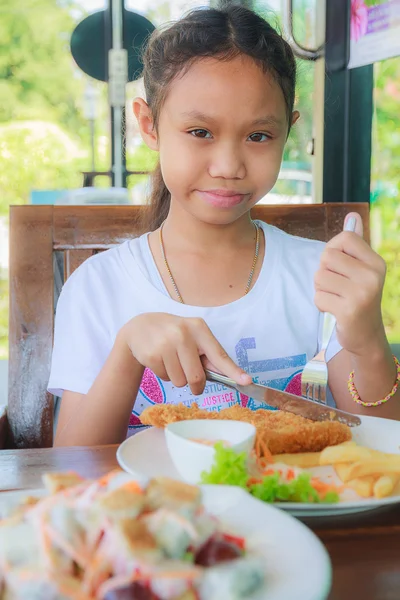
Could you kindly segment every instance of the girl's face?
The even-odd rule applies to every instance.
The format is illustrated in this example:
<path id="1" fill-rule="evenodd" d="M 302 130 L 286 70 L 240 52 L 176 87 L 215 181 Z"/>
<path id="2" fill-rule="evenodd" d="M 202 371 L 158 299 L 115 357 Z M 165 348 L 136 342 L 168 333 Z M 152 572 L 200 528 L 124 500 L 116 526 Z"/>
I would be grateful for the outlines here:
<path id="1" fill-rule="evenodd" d="M 171 201 L 205 223 L 226 224 L 234 221 L 245 213 L 272 189 L 278 176 L 288 129 L 286 106 L 281 88 L 269 74 L 265 74 L 250 57 L 240 56 L 229 61 L 222 61 L 214 59 L 202 59 L 195 62 L 184 75 L 173 81 L 160 113 L 157 133 L 144 134 L 145 141 L 152 147 L 159 150 L 161 169 L 165 183 L 171 194 Z"/>

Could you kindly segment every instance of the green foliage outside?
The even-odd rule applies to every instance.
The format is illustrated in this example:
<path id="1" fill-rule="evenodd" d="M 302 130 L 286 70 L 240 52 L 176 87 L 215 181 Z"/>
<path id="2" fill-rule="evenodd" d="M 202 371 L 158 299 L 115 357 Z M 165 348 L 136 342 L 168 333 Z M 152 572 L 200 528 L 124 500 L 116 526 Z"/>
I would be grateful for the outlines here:
<path id="1" fill-rule="evenodd" d="M 75 67 L 69 52 L 69 39 L 74 26 L 83 16 L 81 9 L 71 0 L 0 0 L 0 218 L 7 219 L 9 205 L 27 203 L 31 189 L 62 189 L 79 187 L 82 182 L 81 171 L 91 169 L 89 128 L 83 113 L 83 95 L 87 79 Z M 400 98 L 400 57 L 377 64 L 375 68 L 376 76 L 373 155 L 372 160 L 373 179 L 372 186 L 372 226 L 379 224 L 379 235 L 374 235 L 375 247 L 388 262 L 388 274 L 383 303 L 383 313 L 389 336 L 392 341 L 400 341 L 400 205 L 398 200 L 400 189 L 400 134 L 398 110 Z M 310 164 L 310 158 L 306 152 L 306 143 L 310 140 L 313 109 L 311 95 L 313 87 L 314 69 L 311 63 L 301 62 L 299 68 L 297 104 L 302 116 L 291 133 L 285 152 L 285 160 Z M 105 85 L 98 84 L 101 100 L 101 113 L 96 122 L 97 135 L 96 158 L 96 169 L 107 169 L 109 165 L 108 122 Z M 0 358 L 7 357 L 8 299 L 8 285 L 5 272 L 0 271 Z M 158 156 L 143 145 L 127 151 L 128 168 L 138 170 L 151 170 Z M 156 23 L 169 20 L 168 2 L 162 3 L 162 16 L 149 13 L 149 17 Z M 132 177 L 129 183 L 130 187 L 142 182 L 145 177 Z M 137 91 L 129 87 L 128 94 L 133 95 Z"/>
<path id="2" fill-rule="evenodd" d="M 368 7 L 376 6 L 384 3 L 388 1 L 386 0 L 364 0 L 364 4 Z"/>
<path id="3" fill-rule="evenodd" d="M 400 56 L 374 64 L 375 85 L 374 94 L 373 146 L 372 165 L 371 223 L 374 247 L 387 262 L 387 275 L 382 304 L 383 315 L 389 340 L 396 343 L 400 343 L 400 180 L 400 135 L 399 118 L 400 86 Z"/>
<path id="4" fill-rule="evenodd" d="M 76 23 L 72 13 L 81 19 L 82 13 L 72 0 L 57 2 L 50 0 L 0 0 L 0 96 L 2 100 L 0 104 L 0 121 L 7 122 L 12 120 L 41 119 L 59 123 L 65 128 L 81 136 L 85 123 L 76 107 L 76 101 L 83 84 L 83 78 L 72 70 L 72 59 L 69 52 L 69 37 Z"/>
<path id="5" fill-rule="evenodd" d="M 0 268 L 0 359 L 7 358 L 8 354 L 8 298 L 9 300 L 8 291 L 8 278 L 7 274 L 4 270 Z"/>

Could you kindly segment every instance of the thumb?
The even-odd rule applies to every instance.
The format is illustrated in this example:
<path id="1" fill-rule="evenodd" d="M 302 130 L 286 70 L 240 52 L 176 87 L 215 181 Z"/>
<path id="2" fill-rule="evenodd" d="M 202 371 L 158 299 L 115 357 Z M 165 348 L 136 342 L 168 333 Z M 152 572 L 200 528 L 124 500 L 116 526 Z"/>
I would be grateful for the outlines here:
<path id="1" fill-rule="evenodd" d="M 361 216 L 355 212 L 351 212 L 345 217 L 344 227 L 344 231 L 352 231 L 361 237 L 363 237 L 363 224 Z"/>
<path id="2" fill-rule="evenodd" d="M 201 361 L 204 368 L 205 369 L 212 371 L 216 373 L 223 374 L 204 354 L 202 357 L 201 355 Z"/>

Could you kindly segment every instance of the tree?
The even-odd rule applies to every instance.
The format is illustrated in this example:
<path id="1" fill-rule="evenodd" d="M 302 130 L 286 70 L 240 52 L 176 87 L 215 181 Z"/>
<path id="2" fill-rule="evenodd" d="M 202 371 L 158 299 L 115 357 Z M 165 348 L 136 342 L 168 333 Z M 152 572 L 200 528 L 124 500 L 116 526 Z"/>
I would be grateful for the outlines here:
<path id="1" fill-rule="evenodd" d="M 16 122 L 0 126 L 0 215 L 7 216 L 9 204 L 27 204 L 31 189 L 62 189 L 78 187 L 82 185 L 82 177 L 80 173 L 82 162 L 87 157 L 87 153 L 81 148 L 80 143 L 75 141 L 56 124 L 38 120 L 30 121 Z"/>
<path id="2" fill-rule="evenodd" d="M 81 134 L 84 123 L 77 106 L 77 100 L 82 92 L 83 78 L 78 76 L 69 49 L 69 39 L 76 22 L 72 14 L 79 18 L 83 13 L 72 0 L 13 0 L 0 0 L 0 98 L 0 121 L 20 120 L 42 118 L 59 123 L 77 134 Z"/>

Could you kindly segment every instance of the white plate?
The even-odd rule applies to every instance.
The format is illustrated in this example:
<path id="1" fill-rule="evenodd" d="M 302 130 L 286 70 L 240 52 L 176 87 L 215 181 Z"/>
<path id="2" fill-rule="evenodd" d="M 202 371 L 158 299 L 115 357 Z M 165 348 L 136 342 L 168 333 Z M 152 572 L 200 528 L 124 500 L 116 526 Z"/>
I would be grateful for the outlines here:
<path id="1" fill-rule="evenodd" d="M 202 486 L 204 506 L 209 513 L 218 517 L 228 533 L 245 537 L 249 549 L 255 552 L 265 560 L 266 586 L 260 593 L 252 596 L 250 600 L 293 600 L 297 598 L 303 600 L 325 600 L 328 596 L 331 585 L 331 566 L 328 554 L 320 541 L 307 527 L 287 514 L 255 499 L 241 489 L 234 487 L 227 487 L 221 495 L 221 486 Z M 5 492 L 0 495 L 0 515 L 11 503 L 15 504 L 27 495 L 43 495 L 44 490 L 26 490 L 22 492 Z"/>
<path id="2" fill-rule="evenodd" d="M 149 428 L 125 440 L 118 449 L 117 458 L 120 465 L 123 469 L 137 477 L 145 478 L 163 475 L 178 479 L 181 479 L 169 456 L 167 448 L 163 429 Z M 346 500 L 330 505 L 318 504 L 282 503 L 276 505 L 296 516 L 329 516 L 354 513 L 373 510 L 387 505 L 400 503 L 400 495 L 392 496 L 383 499 L 367 498 L 361 498 L 349 490 Z M 380 451 L 400 454 L 400 422 L 392 420 L 370 417 L 362 417 L 362 425 L 352 429 L 353 438 L 357 443 Z M 341 484 L 332 467 L 319 467 L 309 471 L 323 478 L 329 475 L 329 482 Z"/>

